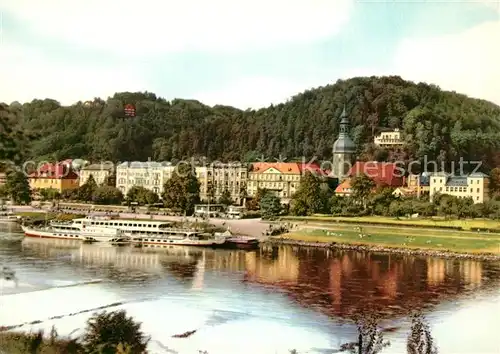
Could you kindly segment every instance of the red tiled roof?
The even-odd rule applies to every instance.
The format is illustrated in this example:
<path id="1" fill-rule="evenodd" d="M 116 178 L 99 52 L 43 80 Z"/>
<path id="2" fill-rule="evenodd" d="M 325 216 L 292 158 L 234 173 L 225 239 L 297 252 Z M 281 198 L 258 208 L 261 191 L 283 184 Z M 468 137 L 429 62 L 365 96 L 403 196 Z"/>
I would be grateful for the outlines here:
<path id="1" fill-rule="evenodd" d="M 299 168 L 301 172 L 309 171 L 314 174 L 325 176 L 329 176 L 331 171 L 329 170 L 323 170 L 319 164 L 317 163 L 299 163 Z"/>
<path id="2" fill-rule="evenodd" d="M 352 192 L 348 191 L 345 191 L 345 189 L 352 189 L 351 184 L 349 179 L 346 179 L 336 187 L 335 192 L 337 194 L 349 194 Z"/>
<path id="3" fill-rule="evenodd" d="M 273 168 L 284 174 L 300 174 L 304 172 L 308 171 L 326 176 L 330 173 L 330 171 L 322 170 L 320 165 L 316 163 L 309 163 L 287 162 L 274 162 L 276 163 L 268 162 L 259 162 L 255 163 L 252 163 L 252 167 L 251 172 L 262 173 L 271 168 Z"/>
<path id="4" fill-rule="evenodd" d="M 59 179 L 77 179 L 78 175 L 73 171 L 71 166 L 72 160 L 65 160 L 55 164 L 47 163 L 39 167 L 38 170 L 29 175 L 30 178 L 36 178 Z"/>
<path id="5" fill-rule="evenodd" d="M 351 168 L 348 173 L 348 177 L 354 177 L 359 176 L 363 174 L 367 176 L 373 180 L 377 186 L 382 186 L 399 187 L 404 185 L 404 171 L 400 170 L 397 164 L 384 162 L 377 162 L 373 161 L 369 162 L 362 162 L 358 161 Z"/>
<path id="6" fill-rule="evenodd" d="M 300 171 L 297 164 L 295 163 L 290 163 L 278 162 L 274 163 L 268 162 L 258 162 L 256 163 L 252 163 L 252 167 L 251 172 L 262 173 L 271 168 L 273 168 L 277 170 L 281 173 L 296 174 L 300 174 Z"/>

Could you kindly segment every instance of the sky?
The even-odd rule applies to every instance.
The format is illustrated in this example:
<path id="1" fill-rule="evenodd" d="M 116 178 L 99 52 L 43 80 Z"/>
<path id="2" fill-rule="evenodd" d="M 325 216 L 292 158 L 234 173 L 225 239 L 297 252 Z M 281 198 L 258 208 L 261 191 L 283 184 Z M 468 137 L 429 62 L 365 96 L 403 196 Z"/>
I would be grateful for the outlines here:
<path id="1" fill-rule="evenodd" d="M 0 0 L 1 27 L 0 40 L 0 101 L 7 102 L 49 98 L 68 104 L 100 97 L 105 98 L 122 91 L 148 91 L 170 100 L 175 98 L 196 99 L 210 105 L 221 104 L 254 109 L 285 101 L 297 93 L 355 76 L 399 75 L 408 80 L 432 83 L 445 89 L 500 103 L 500 0 L 237 0 L 143 0 L 139 1 L 123 0 Z"/>

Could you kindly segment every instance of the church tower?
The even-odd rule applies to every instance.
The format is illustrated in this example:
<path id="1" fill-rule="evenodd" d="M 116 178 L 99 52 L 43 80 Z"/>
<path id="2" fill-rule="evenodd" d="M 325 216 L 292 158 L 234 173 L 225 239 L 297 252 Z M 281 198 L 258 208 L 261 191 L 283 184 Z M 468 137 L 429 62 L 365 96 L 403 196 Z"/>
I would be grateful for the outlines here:
<path id="1" fill-rule="evenodd" d="M 354 155 L 356 150 L 356 146 L 349 136 L 349 120 L 346 111 L 345 103 L 341 116 L 339 134 L 337 139 L 333 145 L 333 174 L 340 182 L 345 179 L 353 161 Z"/>

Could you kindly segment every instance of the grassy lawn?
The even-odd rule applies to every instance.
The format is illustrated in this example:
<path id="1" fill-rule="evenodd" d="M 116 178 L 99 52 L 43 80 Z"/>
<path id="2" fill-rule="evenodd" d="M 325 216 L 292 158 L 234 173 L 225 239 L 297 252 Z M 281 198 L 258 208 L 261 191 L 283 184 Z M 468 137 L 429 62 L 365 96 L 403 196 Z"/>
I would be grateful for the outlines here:
<path id="1" fill-rule="evenodd" d="M 344 221 L 352 223 L 354 222 L 365 223 L 375 223 L 409 226 L 417 226 L 415 225 L 433 227 L 446 226 L 461 227 L 466 230 L 478 228 L 500 229 L 500 221 L 495 220 L 483 219 L 446 220 L 442 218 L 403 219 L 397 219 L 397 218 L 373 216 L 351 217 L 337 217 L 322 215 L 314 215 L 316 216 L 304 217 L 284 217 L 283 220 L 291 220 L 317 222 L 335 222 L 335 223 Z"/>
<path id="2" fill-rule="evenodd" d="M 303 230 L 285 235 L 287 238 L 309 242 L 335 242 L 348 244 L 369 245 L 376 246 L 413 248 L 449 251 L 468 253 L 477 253 L 484 252 L 500 254 L 500 236 L 494 237 L 485 237 L 481 236 L 473 237 L 456 237 L 448 235 L 444 235 L 428 233 L 422 233 L 420 229 L 412 234 L 402 233 L 395 229 L 391 232 L 387 232 L 388 230 L 363 227 L 362 232 L 365 235 L 360 239 L 360 231 L 356 231 L 352 229 L 330 228 L 328 230 L 322 229 L 311 229 Z"/>

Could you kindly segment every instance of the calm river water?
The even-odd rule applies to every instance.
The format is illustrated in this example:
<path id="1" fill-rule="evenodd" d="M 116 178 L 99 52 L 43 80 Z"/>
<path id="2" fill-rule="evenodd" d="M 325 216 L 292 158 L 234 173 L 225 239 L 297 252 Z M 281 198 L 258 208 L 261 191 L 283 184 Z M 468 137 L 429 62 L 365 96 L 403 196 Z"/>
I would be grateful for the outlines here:
<path id="1" fill-rule="evenodd" d="M 408 313 L 417 308 L 423 308 L 441 353 L 500 353 L 498 330 L 500 326 L 500 264 L 496 263 L 347 252 L 332 252 L 285 247 L 250 252 L 173 247 L 166 249 L 137 248 L 81 244 L 75 241 L 24 239 L 17 225 L 0 224 L 0 265 L 6 265 L 17 271 L 18 283 L 0 280 L 0 327 L 39 320 L 39 324 L 22 326 L 22 330 L 56 327 L 61 335 L 78 334 L 91 312 L 98 307 L 122 303 L 108 310 L 123 308 L 143 324 L 143 328 L 152 338 L 151 353 L 196 353 L 205 349 L 211 354 L 263 354 L 286 353 L 295 348 L 301 353 L 330 353 L 342 344 L 356 339 L 356 329 L 351 319 L 357 314 L 376 314 L 384 327 L 398 328 L 385 334 L 391 345 L 383 353 L 405 353 L 408 330 Z M 197 329 L 192 337 L 176 339 L 171 336 Z M 49 320 L 54 315 L 62 318 Z M 71 315 L 84 310 L 91 311 Z"/>

